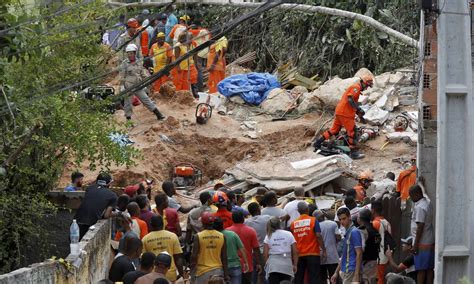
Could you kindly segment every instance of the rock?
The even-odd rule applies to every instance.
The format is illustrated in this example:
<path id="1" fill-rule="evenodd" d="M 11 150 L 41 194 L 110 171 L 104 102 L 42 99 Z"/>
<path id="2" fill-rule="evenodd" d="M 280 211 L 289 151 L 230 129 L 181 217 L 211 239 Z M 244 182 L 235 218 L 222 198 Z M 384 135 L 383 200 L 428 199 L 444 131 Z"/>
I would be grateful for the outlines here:
<path id="1" fill-rule="evenodd" d="M 323 104 L 322 102 L 314 93 L 304 93 L 300 98 L 300 102 L 297 108 L 298 113 L 302 114 L 311 112 L 323 108 Z"/>
<path id="2" fill-rule="evenodd" d="M 278 88 L 271 90 L 268 96 L 260 105 L 261 108 L 267 112 L 272 114 L 281 113 L 285 112 L 292 103 L 293 103 L 294 99 L 286 90 Z"/>
<path id="3" fill-rule="evenodd" d="M 416 104 L 416 97 L 412 95 L 400 95 L 399 98 L 399 103 L 402 105 L 407 106 Z"/>
<path id="4" fill-rule="evenodd" d="M 386 134 L 386 136 L 387 140 L 393 143 L 404 141 L 405 143 L 409 143 L 411 145 L 416 145 L 418 138 L 418 137 L 417 133 L 406 131 L 402 132 L 395 132 Z"/>
<path id="5" fill-rule="evenodd" d="M 257 137 L 257 132 L 255 131 L 249 131 L 245 133 L 244 136 L 244 137 L 248 137 L 252 139 L 257 139 L 258 135 Z"/>
<path id="6" fill-rule="evenodd" d="M 159 93 L 163 96 L 168 98 L 173 96 L 176 92 L 176 88 L 172 82 L 170 81 L 165 83 L 160 87 Z"/>
<path id="7" fill-rule="evenodd" d="M 378 88 L 373 88 L 375 89 L 370 89 L 367 91 L 363 93 L 368 96 L 368 102 L 373 104 L 374 103 L 382 96 L 383 96 L 383 90 Z"/>
<path id="8" fill-rule="evenodd" d="M 336 77 L 324 83 L 324 84 L 311 93 L 320 99 L 323 104 L 324 108 L 334 111 L 337 104 L 348 87 L 356 82 L 360 79 L 354 77 L 342 80 L 338 77 Z"/>
<path id="9" fill-rule="evenodd" d="M 375 81 L 374 88 L 384 88 L 392 85 L 399 84 L 403 79 L 404 81 L 405 77 L 404 73 L 400 72 L 390 73 L 392 72 L 388 72 L 382 74 L 375 77 Z"/>
<path id="10" fill-rule="evenodd" d="M 360 105 L 364 105 L 368 103 L 368 96 L 364 95 L 360 95 L 359 98 L 359 103 Z"/>
<path id="11" fill-rule="evenodd" d="M 399 105 L 398 96 L 394 95 L 395 91 L 395 87 L 391 85 L 391 87 L 387 89 L 381 97 L 376 101 L 374 105 L 385 110 L 389 111 L 393 111 L 393 109 Z"/>
<path id="12" fill-rule="evenodd" d="M 308 93 L 308 89 L 306 87 L 300 86 L 295 86 L 292 90 L 291 88 L 290 94 L 294 96 L 292 97 L 296 97 L 301 94 Z"/>
<path id="13" fill-rule="evenodd" d="M 247 128 L 251 130 L 255 130 L 256 128 L 257 122 L 253 121 L 244 121 L 242 124 Z"/>
<path id="14" fill-rule="evenodd" d="M 364 118 L 369 124 L 374 125 L 381 125 L 385 123 L 389 116 L 389 112 L 381 109 L 378 107 L 374 105 L 368 110 L 364 116 Z"/>
<path id="15" fill-rule="evenodd" d="M 403 87 L 398 90 L 398 94 L 401 95 L 416 95 L 418 90 L 419 89 L 415 86 L 410 86 L 408 87 Z"/>
<path id="16" fill-rule="evenodd" d="M 241 105 L 245 104 L 245 102 L 240 96 L 236 95 L 237 96 L 233 96 L 229 98 L 229 100 L 237 104 L 241 104 Z"/>

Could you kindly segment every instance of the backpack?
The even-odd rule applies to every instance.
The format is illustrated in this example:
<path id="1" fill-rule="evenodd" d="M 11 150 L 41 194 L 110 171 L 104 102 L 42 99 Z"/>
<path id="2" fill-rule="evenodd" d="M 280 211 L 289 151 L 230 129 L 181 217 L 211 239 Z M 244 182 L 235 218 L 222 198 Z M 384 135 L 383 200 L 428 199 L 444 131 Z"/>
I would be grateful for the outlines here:
<path id="1" fill-rule="evenodd" d="M 397 247 L 397 245 L 394 239 L 388 230 L 386 230 L 382 222 L 381 224 L 384 228 L 384 254 L 390 247 L 390 250 L 394 251 Z"/>
<path id="2" fill-rule="evenodd" d="M 377 260 L 379 257 L 380 245 L 381 241 L 381 237 L 378 231 L 376 231 L 372 226 L 364 228 L 368 234 L 367 238 L 365 242 L 365 248 L 362 257 L 363 261 L 370 261 Z"/>

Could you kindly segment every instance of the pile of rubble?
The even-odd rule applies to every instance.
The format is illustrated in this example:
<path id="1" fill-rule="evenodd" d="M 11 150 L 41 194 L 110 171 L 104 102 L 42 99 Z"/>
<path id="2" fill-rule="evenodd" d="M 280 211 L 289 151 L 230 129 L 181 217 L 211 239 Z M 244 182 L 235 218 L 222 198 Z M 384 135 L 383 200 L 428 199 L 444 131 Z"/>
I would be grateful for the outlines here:
<path id="1" fill-rule="evenodd" d="M 389 72 L 376 76 L 374 86 L 363 92 L 359 99 L 362 108 L 366 113 L 364 118 L 369 127 L 376 128 L 378 133 L 384 133 L 388 141 L 393 143 L 403 141 L 412 145 L 416 145 L 417 139 L 417 124 L 418 118 L 417 105 L 417 87 L 413 85 L 411 78 L 413 73 L 409 70 Z M 263 113 L 282 118 L 287 115 L 297 116 L 316 111 L 324 111 L 333 112 L 346 89 L 359 80 L 359 75 L 369 70 L 362 68 L 353 77 L 344 79 L 337 77 L 332 78 L 312 91 L 303 86 L 297 86 L 290 90 L 280 88 L 276 88 L 270 91 L 266 99 L 257 108 Z M 232 109 L 237 105 L 245 104 L 242 100 L 232 98 L 223 103 Z M 254 127 L 250 127 L 252 131 Z"/>

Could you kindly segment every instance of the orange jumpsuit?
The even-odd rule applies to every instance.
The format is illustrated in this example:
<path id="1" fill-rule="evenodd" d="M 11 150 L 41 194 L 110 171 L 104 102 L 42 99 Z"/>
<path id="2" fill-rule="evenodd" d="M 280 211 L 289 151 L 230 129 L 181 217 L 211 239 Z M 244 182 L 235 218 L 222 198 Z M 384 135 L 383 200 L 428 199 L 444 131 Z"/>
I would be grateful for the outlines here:
<path id="1" fill-rule="evenodd" d="M 148 56 L 149 52 L 148 43 L 149 43 L 149 39 L 148 32 L 143 28 L 145 27 L 141 26 L 136 30 L 138 31 L 143 30 L 140 34 L 140 42 L 141 52 L 144 57 Z"/>
<path id="2" fill-rule="evenodd" d="M 197 70 L 195 66 L 194 60 L 191 56 L 187 59 L 182 61 L 179 65 L 179 71 L 176 67 L 173 76 L 177 76 L 172 79 L 177 91 L 182 90 L 190 90 L 190 84 L 196 84 L 198 76 Z M 175 59 L 183 55 L 193 48 L 192 45 L 189 50 L 188 47 L 180 44 L 179 46 L 180 52 L 178 57 L 175 53 Z"/>
<path id="3" fill-rule="evenodd" d="M 207 65 L 208 70 L 213 63 L 217 54 L 219 53 L 217 63 L 216 61 L 214 70 L 209 71 L 208 83 L 209 93 L 214 93 L 218 92 L 217 88 L 217 84 L 225 78 L 226 63 L 224 53 L 224 48 L 227 48 L 227 39 L 224 37 L 218 40 L 215 44 L 211 45 L 208 56 Z"/>
<path id="4" fill-rule="evenodd" d="M 324 139 L 329 139 L 333 135 L 337 135 L 343 126 L 345 128 L 347 133 L 350 146 L 354 145 L 355 125 L 355 118 L 356 110 L 351 105 L 349 101 L 349 97 L 352 97 L 355 103 L 357 103 L 362 90 L 362 87 L 360 83 L 356 83 L 347 88 L 347 89 L 336 107 L 335 114 L 335 118 L 331 129 L 323 133 Z"/>
<path id="5" fill-rule="evenodd" d="M 412 166 L 411 168 L 401 172 L 398 178 L 396 191 L 400 193 L 400 195 L 401 199 L 405 201 L 408 199 L 409 195 L 409 190 L 411 186 L 415 185 L 416 181 L 416 166 Z"/>
<path id="6" fill-rule="evenodd" d="M 156 43 L 152 45 L 150 52 L 150 57 L 153 57 L 155 62 L 154 69 L 154 73 L 156 73 L 167 65 L 168 59 L 172 59 L 173 55 L 173 52 L 171 47 L 168 43 L 164 43 L 161 47 Z M 165 82 L 169 81 L 169 77 L 165 75 L 156 80 L 153 84 L 153 92 L 159 92 L 160 88 Z"/>

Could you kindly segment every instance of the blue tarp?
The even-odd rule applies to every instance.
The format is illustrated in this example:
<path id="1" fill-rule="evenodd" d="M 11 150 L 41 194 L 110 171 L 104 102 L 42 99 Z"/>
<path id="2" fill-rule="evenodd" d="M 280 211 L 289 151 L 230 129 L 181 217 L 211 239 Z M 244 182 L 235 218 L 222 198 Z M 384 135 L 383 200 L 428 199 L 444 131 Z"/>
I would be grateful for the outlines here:
<path id="1" fill-rule="evenodd" d="M 265 100 L 272 89 L 280 87 L 280 84 L 275 76 L 268 73 L 250 73 L 246 74 L 233 75 L 221 81 L 218 85 L 218 89 L 219 93 L 229 98 L 233 96 L 238 95 L 247 103 L 255 105 L 258 105 Z"/>

